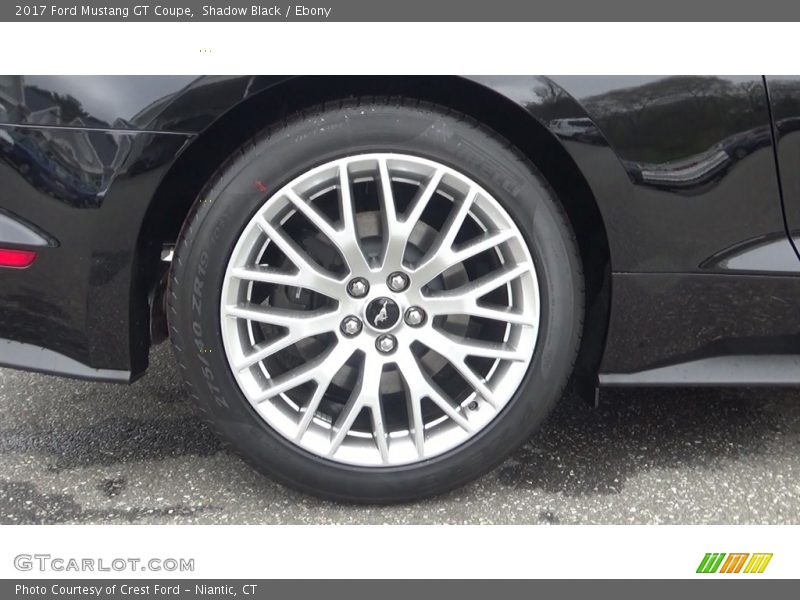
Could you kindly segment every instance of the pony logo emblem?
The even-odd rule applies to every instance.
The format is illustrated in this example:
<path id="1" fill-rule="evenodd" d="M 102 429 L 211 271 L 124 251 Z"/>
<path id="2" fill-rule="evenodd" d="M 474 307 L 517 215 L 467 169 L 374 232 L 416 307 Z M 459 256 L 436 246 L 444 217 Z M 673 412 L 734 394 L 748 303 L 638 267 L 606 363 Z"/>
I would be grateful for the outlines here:
<path id="1" fill-rule="evenodd" d="M 388 299 L 382 300 L 381 309 L 375 317 L 374 323 L 377 327 L 382 323 L 388 319 L 387 305 L 389 301 Z"/>
<path id="2" fill-rule="evenodd" d="M 366 308 L 366 321 L 374 328 L 380 330 L 387 330 L 395 326 L 400 317 L 400 310 L 398 306 L 392 299 L 385 297 L 380 297 L 371 301 Z"/>

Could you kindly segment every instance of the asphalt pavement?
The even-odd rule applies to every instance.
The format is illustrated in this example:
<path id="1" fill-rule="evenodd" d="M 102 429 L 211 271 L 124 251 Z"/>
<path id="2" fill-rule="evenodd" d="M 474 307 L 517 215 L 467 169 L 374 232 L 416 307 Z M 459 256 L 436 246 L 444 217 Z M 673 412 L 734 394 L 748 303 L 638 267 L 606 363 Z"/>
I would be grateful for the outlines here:
<path id="1" fill-rule="evenodd" d="M 718 389 L 675 390 L 657 389 L 605 391 L 597 410 L 567 395 L 537 434 L 499 468 L 465 488 L 431 500 L 391 507 L 364 507 L 327 502 L 286 489 L 255 472 L 235 456 L 224 450 L 211 432 L 199 421 L 180 382 L 170 348 L 165 344 L 153 350 L 148 374 L 131 386 L 85 382 L 0 369 L 0 524 L 55 523 L 231 523 L 243 524 L 344 523 L 514 523 L 518 524 L 733 523 L 800 524 L 800 390 Z"/>

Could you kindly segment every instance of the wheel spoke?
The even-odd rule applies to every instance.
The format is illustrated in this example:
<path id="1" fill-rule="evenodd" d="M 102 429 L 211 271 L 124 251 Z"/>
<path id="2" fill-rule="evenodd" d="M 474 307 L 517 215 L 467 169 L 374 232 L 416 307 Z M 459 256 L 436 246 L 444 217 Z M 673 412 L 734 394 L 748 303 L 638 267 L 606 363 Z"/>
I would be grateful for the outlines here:
<path id="1" fill-rule="evenodd" d="M 368 354 L 365 358 L 363 368 L 362 381 L 360 390 L 362 403 L 370 409 L 373 428 L 373 437 L 380 454 L 382 463 L 388 462 L 388 437 L 385 429 L 383 409 L 381 402 L 381 383 L 383 371 L 383 364 L 374 354 Z"/>
<path id="2" fill-rule="evenodd" d="M 333 313 L 324 312 L 312 317 L 298 317 L 300 322 L 297 326 L 287 327 L 288 332 L 274 340 L 256 346 L 255 352 L 234 359 L 234 368 L 240 371 L 250 367 L 280 351 L 289 347 L 307 338 L 334 331 L 337 326 L 336 321 L 332 316 Z"/>
<path id="3" fill-rule="evenodd" d="M 300 366 L 293 369 L 270 380 L 268 386 L 254 400 L 255 404 L 261 403 L 306 383 L 317 380 L 320 375 L 324 375 L 338 364 L 340 368 L 352 353 L 351 349 L 342 344 L 337 344 L 326 353 L 313 359 Z"/>
<path id="4" fill-rule="evenodd" d="M 530 300 L 525 306 L 518 308 L 482 305 L 478 303 L 478 299 L 470 296 L 430 296 L 425 298 L 425 306 L 430 317 L 458 315 L 464 315 L 494 320 L 514 325 L 533 327 L 537 325 L 536 304 Z"/>
<path id="5" fill-rule="evenodd" d="M 421 262 L 413 272 L 421 284 L 428 283 L 435 275 L 428 277 L 428 271 L 436 270 L 440 263 L 452 260 L 453 253 L 452 246 L 472 206 L 478 191 L 473 187 L 461 202 L 452 207 L 437 239 L 432 246 L 426 253 Z M 444 270 L 449 266 L 456 263 L 453 262 L 439 270 L 437 274 Z"/>
<path id="6" fill-rule="evenodd" d="M 232 269 L 231 275 L 242 280 L 298 287 L 316 292 L 335 299 L 339 294 L 344 283 L 338 279 L 325 275 L 318 271 L 306 272 L 301 275 L 287 273 L 273 269 L 259 266 L 260 267 L 239 267 Z"/>
<path id="7" fill-rule="evenodd" d="M 452 300 L 459 298 L 477 300 L 496 289 L 513 281 L 522 275 L 530 271 L 531 267 L 528 263 L 521 263 L 494 271 L 464 285 L 454 289 L 439 292 L 426 296 L 426 300 L 436 302 L 441 299 Z"/>
<path id="8" fill-rule="evenodd" d="M 301 440 L 307 431 L 332 380 L 342 367 L 352 355 L 352 352 L 343 348 L 330 357 L 330 361 L 326 365 L 326 370 L 318 375 L 316 379 L 316 387 L 299 423 L 297 432 L 295 436 L 295 440 Z"/>
<path id="9" fill-rule="evenodd" d="M 301 335 L 309 326 L 309 330 L 319 326 L 325 327 L 328 331 L 335 327 L 335 316 L 339 311 L 327 309 L 323 309 L 312 311 L 294 310 L 249 303 L 243 303 L 235 305 L 229 305 L 225 307 L 226 314 L 231 317 L 244 319 L 272 325 L 296 329 Z"/>
<path id="10" fill-rule="evenodd" d="M 438 168 L 429 178 L 416 197 L 406 217 L 401 220 L 394 214 L 394 223 L 388 231 L 386 247 L 383 264 L 383 269 L 398 269 L 403 267 L 403 260 L 410 236 L 416 224 L 417 224 L 442 180 L 444 171 Z"/>
<path id="11" fill-rule="evenodd" d="M 380 404 L 380 385 L 383 367 L 381 362 L 374 356 L 366 355 L 361 368 L 359 380 L 352 391 L 351 395 L 333 426 L 331 443 L 328 452 L 329 456 L 335 455 L 350 431 L 354 422 L 364 408 L 368 408 L 371 413 L 371 419 L 373 427 L 373 437 L 381 458 L 381 462 L 386 462 L 388 458 L 388 437 L 385 429 L 382 408 Z"/>
<path id="12" fill-rule="evenodd" d="M 403 222 L 403 228 L 409 235 L 421 217 L 439 186 L 442 180 L 444 173 L 443 169 L 437 169 L 431 176 L 417 197 L 409 211 L 407 216 Z"/>
<path id="13" fill-rule="evenodd" d="M 431 311 L 432 314 L 441 315 L 452 315 L 459 314 L 495 320 L 515 325 L 530 326 L 536 326 L 537 320 L 532 306 L 526 306 L 520 311 L 507 307 L 492 307 L 480 305 L 473 301 L 461 302 L 456 300 L 452 309 L 447 308 L 449 300 L 445 299 L 441 299 L 442 303 L 434 302 L 434 307 Z"/>
<path id="14" fill-rule="evenodd" d="M 354 386 L 347 401 L 333 425 L 331 433 L 331 440 L 328 455 L 333 456 L 338 450 L 364 406 L 364 402 L 361 395 L 364 379 L 364 366 L 362 362 L 359 373 L 359 378 L 357 382 Z"/>
<path id="15" fill-rule="evenodd" d="M 389 455 L 388 436 L 385 427 L 383 409 L 379 401 L 369 405 L 373 430 L 373 436 L 381 458 L 382 463 L 386 464 L 389 460 Z"/>
<path id="16" fill-rule="evenodd" d="M 409 398 L 416 407 L 413 411 L 421 413 L 421 399 L 428 398 L 433 402 L 453 421 L 466 431 L 472 431 L 473 427 L 469 422 L 458 410 L 431 378 L 421 369 L 416 358 L 409 348 L 402 348 L 398 353 L 397 362 L 406 383 Z M 415 431 L 415 444 L 419 450 L 419 445 L 424 443 L 424 431 L 420 431 L 416 423 L 416 415 L 412 414 L 414 420 L 411 424 Z"/>
<path id="17" fill-rule="evenodd" d="M 468 357 L 481 357 L 499 360 L 522 361 L 527 359 L 526 352 L 516 348 L 512 348 L 506 343 L 459 338 L 437 330 L 431 327 L 426 329 L 420 336 L 420 341 L 427 346 L 430 340 L 440 348 L 449 347 L 448 357 L 456 357 L 463 361 Z"/>
<path id="18" fill-rule="evenodd" d="M 442 248 L 413 271 L 415 278 L 422 283 L 428 283 L 447 269 L 483 252 L 492 249 L 514 237 L 514 232 L 510 229 L 505 229 L 493 232 L 488 232 L 465 244 L 456 250 L 449 247 Z"/>
<path id="19" fill-rule="evenodd" d="M 466 362 L 466 355 L 455 347 L 454 344 L 442 335 L 429 328 L 428 333 L 420 342 L 441 356 L 451 364 L 468 384 L 473 388 L 473 390 L 494 408 L 498 408 L 498 399 L 485 380 L 477 374 Z"/>
<path id="20" fill-rule="evenodd" d="M 360 413 L 364 406 L 359 397 L 358 388 L 357 386 L 351 394 L 350 398 L 343 408 L 333 427 L 333 434 L 328 452 L 328 456 L 333 457 L 336 453 L 344 441 L 354 422 Z"/>
<path id="21" fill-rule="evenodd" d="M 343 229 L 350 236 L 353 241 L 357 241 L 358 237 L 355 222 L 355 211 L 352 199 L 352 192 L 348 169 L 346 164 L 341 164 L 338 168 L 339 195 L 341 219 L 343 224 Z"/>
<path id="22" fill-rule="evenodd" d="M 477 194 L 477 190 L 473 187 L 465 197 L 451 212 L 443 229 L 443 235 L 439 243 L 438 248 L 440 250 L 444 248 L 451 248 L 472 206 Z"/>
<path id="23" fill-rule="evenodd" d="M 511 229 L 503 229 L 498 231 L 487 232 L 475 239 L 468 242 L 458 249 L 452 252 L 453 264 L 462 262 L 485 251 L 496 247 L 514 237 L 514 231 Z"/>
<path id="24" fill-rule="evenodd" d="M 413 437 L 415 447 L 419 458 L 425 457 L 425 435 L 424 422 L 422 412 L 422 401 L 423 397 L 418 391 L 416 384 L 419 382 L 409 381 L 407 374 L 401 372 L 404 383 L 406 398 L 407 411 L 409 418 L 409 430 Z"/>
<path id="25" fill-rule="evenodd" d="M 338 168 L 337 172 L 341 218 L 343 227 L 341 233 L 342 242 L 339 247 L 343 254 L 352 274 L 366 274 L 371 270 L 362 248 L 356 224 L 355 213 L 355 207 L 353 202 L 351 184 L 347 164 L 342 162 Z"/>
<path id="26" fill-rule="evenodd" d="M 333 243 L 337 246 L 341 244 L 343 232 L 334 228 L 327 218 L 308 202 L 299 196 L 297 193 L 290 189 L 286 189 L 285 196 L 292 204 L 296 208 L 307 217 L 310 222 L 325 236 Z"/>
<path id="27" fill-rule="evenodd" d="M 384 220 L 390 231 L 396 227 L 398 222 L 397 219 L 396 207 L 391 182 L 391 177 L 388 168 L 387 160 L 382 158 L 378 160 L 378 164 L 380 185 L 380 192 L 379 197 Z"/>
<path id="28" fill-rule="evenodd" d="M 381 210 L 384 245 L 381 269 L 385 270 L 390 265 L 395 267 L 400 265 L 405 248 L 405 243 L 402 224 L 398 221 L 394 196 L 391 183 L 391 178 L 386 159 L 380 159 L 378 163 L 379 177 L 379 197 Z"/>
<path id="29" fill-rule="evenodd" d="M 319 266 L 292 240 L 266 220 L 263 216 L 259 214 L 258 225 L 273 243 L 282 251 L 298 270 L 298 281 L 310 281 L 316 286 L 325 286 L 326 292 L 320 292 L 334 297 L 340 286 L 341 282 L 323 272 Z M 249 269 L 250 273 L 256 269 Z"/>
<path id="30" fill-rule="evenodd" d="M 495 320 L 514 325 L 533 327 L 538 323 L 537 305 L 531 298 L 520 307 L 507 307 L 482 305 L 478 301 L 485 295 L 501 286 L 505 285 L 528 272 L 531 267 L 524 263 L 515 266 L 490 273 L 476 280 L 458 288 L 435 293 L 424 297 L 424 301 L 427 312 L 431 317 L 455 315 L 464 315 Z"/>

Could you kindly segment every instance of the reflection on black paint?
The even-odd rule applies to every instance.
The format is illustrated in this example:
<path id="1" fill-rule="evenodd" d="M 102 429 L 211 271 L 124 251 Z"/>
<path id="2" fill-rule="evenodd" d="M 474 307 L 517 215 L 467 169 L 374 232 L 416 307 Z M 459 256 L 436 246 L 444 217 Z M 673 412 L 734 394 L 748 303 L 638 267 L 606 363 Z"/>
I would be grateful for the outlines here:
<path id="1" fill-rule="evenodd" d="M 135 175 L 163 165 L 174 158 L 174 143 L 171 139 L 124 131 L 128 124 L 118 120 L 108 124 L 89 115 L 77 99 L 27 85 L 23 76 L 1 76 L 0 81 L 0 121 L 9 120 L 28 124 L 36 127 L 0 127 L 0 159 L 16 170 L 24 179 L 39 191 L 77 208 L 98 208 L 114 178 L 122 174 Z M 133 154 L 136 161 L 127 166 L 127 158 Z M 154 110 L 152 105 L 145 108 L 143 116 Z M 106 132 L 94 128 L 111 127 Z"/>
<path id="2" fill-rule="evenodd" d="M 0 79 L 0 120 L 24 123 L 37 126 L 28 128 L 5 128 L 0 135 L 0 157 L 38 190 L 54 197 L 72 206 L 85 208 L 98 206 L 128 153 L 131 141 L 128 135 L 114 135 L 110 132 L 93 129 L 110 126 L 88 114 L 77 99 L 28 85 L 23 76 L 5 76 Z"/>
<path id="3" fill-rule="evenodd" d="M 657 79 L 638 86 L 623 87 L 581 98 L 581 105 L 592 117 L 552 118 L 547 121 L 549 129 L 563 140 L 599 144 L 608 138 L 633 183 L 672 191 L 695 192 L 718 182 L 730 168 L 757 150 L 771 145 L 771 130 L 764 120 L 766 110 L 764 87 L 759 79 L 736 81 L 715 77 L 676 76 Z M 552 81 L 544 80 L 535 90 L 537 97 L 536 112 L 541 115 L 562 115 L 571 102 L 564 91 Z"/>
<path id="4" fill-rule="evenodd" d="M 794 237 L 800 235 L 800 76 L 791 77 L 767 77 L 769 94 L 776 131 L 778 138 L 777 149 L 787 226 Z"/>
<path id="5" fill-rule="evenodd" d="M 201 131 L 221 114 L 242 100 L 248 91 L 253 78 L 244 76 L 30 76 L 0 75 L 0 124 L 46 125 L 68 127 L 80 126 L 99 129 L 165 131 L 195 133 Z"/>

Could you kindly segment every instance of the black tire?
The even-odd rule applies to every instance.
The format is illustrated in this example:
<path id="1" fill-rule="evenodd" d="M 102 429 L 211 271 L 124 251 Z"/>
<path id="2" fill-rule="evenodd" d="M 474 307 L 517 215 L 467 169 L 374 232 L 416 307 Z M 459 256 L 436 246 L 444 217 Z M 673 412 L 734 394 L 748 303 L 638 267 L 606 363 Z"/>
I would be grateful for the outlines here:
<path id="1" fill-rule="evenodd" d="M 583 279 L 576 241 L 561 205 L 544 179 L 522 154 L 498 135 L 466 117 L 440 107 L 404 99 L 363 99 L 329 103 L 296 115 L 258 134 L 220 168 L 200 195 L 182 229 L 173 261 L 168 294 L 170 335 L 183 376 L 199 409 L 217 432 L 253 466 L 273 478 L 296 489 L 337 500 L 378 503 L 407 501 L 438 494 L 460 486 L 493 468 L 530 436 L 559 398 L 572 371 L 582 327 L 583 311 Z M 315 166 L 353 153 L 398 151 L 434 160 L 462 171 L 488 190 L 507 210 L 525 236 L 537 270 L 541 299 L 541 319 L 534 357 L 518 391 L 495 420 L 459 447 L 423 462 L 397 467 L 363 468 L 326 460 L 302 450 L 268 426 L 255 412 L 232 377 L 222 346 L 219 318 L 220 292 L 226 265 L 239 234 L 265 197 L 252 188 L 255 178 L 275 189 Z"/>

